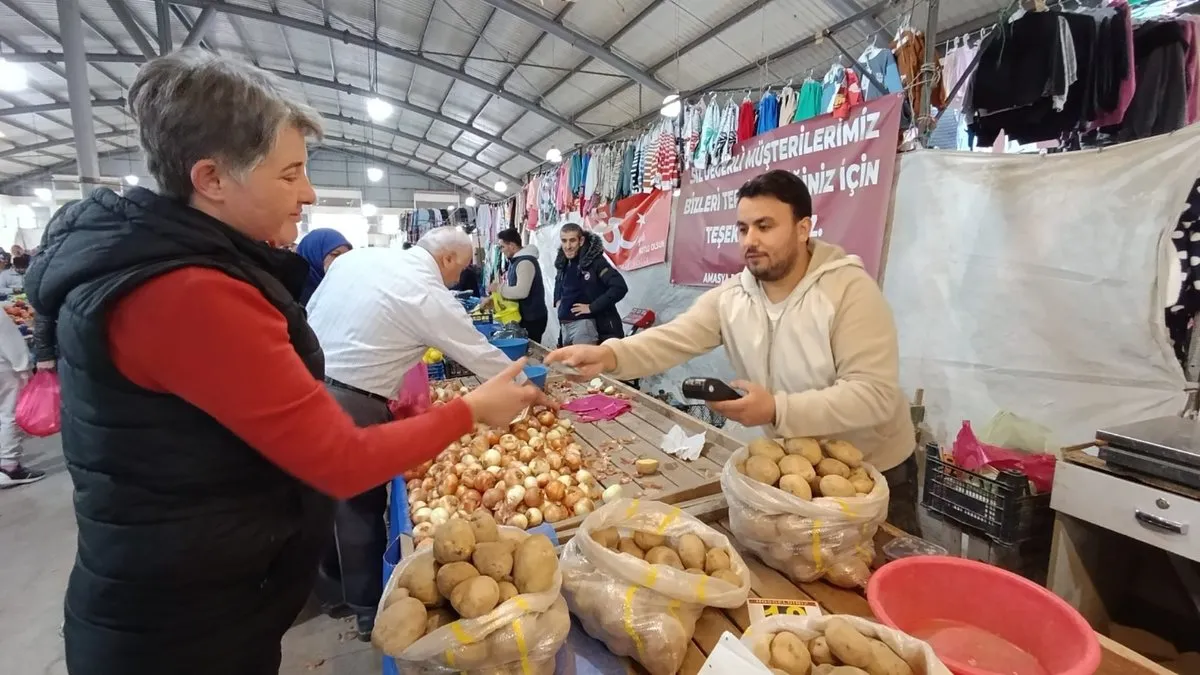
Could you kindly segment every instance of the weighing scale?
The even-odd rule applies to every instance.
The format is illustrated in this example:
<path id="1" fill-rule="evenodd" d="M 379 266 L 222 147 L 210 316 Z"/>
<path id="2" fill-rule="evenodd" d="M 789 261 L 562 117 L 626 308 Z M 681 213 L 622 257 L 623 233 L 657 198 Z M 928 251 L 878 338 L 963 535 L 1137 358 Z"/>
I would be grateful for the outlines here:
<path id="1" fill-rule="evenodd" d="M 1163 417 L 1099 430 L 1095 433 L 1097 440 L 1103 442 L 1099 447 L 1099 457 L 1109 464 L 1181 484 L 1200 490 L 1200 422 L 1179 417 Z"/>

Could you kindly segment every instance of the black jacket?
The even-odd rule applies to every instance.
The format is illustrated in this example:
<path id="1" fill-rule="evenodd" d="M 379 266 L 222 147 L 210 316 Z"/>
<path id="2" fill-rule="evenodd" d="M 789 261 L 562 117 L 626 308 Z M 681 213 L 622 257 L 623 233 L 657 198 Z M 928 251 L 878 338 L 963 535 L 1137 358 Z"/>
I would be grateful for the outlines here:
<path id="1" fill-rule="evenodd" d="M 620 272 L 613 268 L 605 256 L 602 242 L 598 236 L 592 233 L 586 233 L 578 255 L 581 271 L 585 273 L 585 285 L 592 316 L 596 323 L 598 335 L 601 342 L 607 339 L 624 337 L 623 325 L 616 304 L 626 296 L 628 287 Z M 562 279 L 567 263 L 567 259 L 560 247 L 555 262 L 556 274 L 554 299 L 556 306 L 561 299 Z"/>
<path id="2" fill-rule="evenodd" d="M 39 314 L 35 313 L 32 334 L 32 341 L 36 362 L 44 362 L 55 361 L 57 357 L 57 345 L 55 337 L 56 319 L 53 315 Z M 73 219 L 68 213 L 75 205 L 80 204 L 82 200 L 74 200 L 68 202 L 52 215 L 50 222 L 44 231 L 38 249 L 39 254 L 44 250 L 48 242 L 56 230 L 63 223 Z"/>
<path id="3" fill-rule="evenodd" d="M 122 376 L 108 354 L 106 320 L 113 303 L 153 277 L 187 266 L 210 267 L 255 286 L 288 321 L 290 341 L 315 378 L 323 377 L 323 355 L 296 299 L 307 273 L 301 258 L 253 241 L 213 218 L 141 188 L 122 196 L 101 188 L 50 226 L 50 239 L 26 277 L 30 301 L 38 313 L 56 317 L 63 413 L 63 453 L 73 482 L 79 549 L 66 592 L 65 661 L 71 675 L 262 675 L 278 672 L 281 639 L 306 601 L 332 522 L 332 501 L 289 476 L 200 409 L 175 396 L 141 388 Z"/>

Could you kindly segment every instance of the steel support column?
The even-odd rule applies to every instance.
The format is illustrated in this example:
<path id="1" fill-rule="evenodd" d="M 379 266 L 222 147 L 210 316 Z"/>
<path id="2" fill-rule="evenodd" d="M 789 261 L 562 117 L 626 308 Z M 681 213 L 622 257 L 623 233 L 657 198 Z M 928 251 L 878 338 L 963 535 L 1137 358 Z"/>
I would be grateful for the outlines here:
<path id="1" fill-rule="evenodd" d="M 924 81 L 918 116 L 918 124 L 922 134 L 922 145 L 926 145 L 929 137 L 933 131 L 935 122 L 931 115 L 931 98 L 934 85 L 940 86 L 940 79 L 936 77 L 938 56 L 936 50 L 937 31 L 940 0 L 929 0 L 927 7 L 927 23 L 925 33 L 925 44 L 924 65 L 920 76 Z"/>
<path id="2" fill-rule="evenodd" d="M 157 27 L 157 37 L 159 48 L 158 55 L 165 55 L 173 50 L 172 39 L 170 3 L 166 0 L 155 0 L 155 11 Z"/>
<path id="3" fill-rule="evenodd" d="M 58 17 L 63 46 L 71 116 L 80 180 L 81 191 L 84 197 L 96 188 L 100 177 L 97 142 L 94 126 L 93 110 L 91 104 L 92 98 L 89 88 L 83 29 L 79 0 L 57 0 Z"/>

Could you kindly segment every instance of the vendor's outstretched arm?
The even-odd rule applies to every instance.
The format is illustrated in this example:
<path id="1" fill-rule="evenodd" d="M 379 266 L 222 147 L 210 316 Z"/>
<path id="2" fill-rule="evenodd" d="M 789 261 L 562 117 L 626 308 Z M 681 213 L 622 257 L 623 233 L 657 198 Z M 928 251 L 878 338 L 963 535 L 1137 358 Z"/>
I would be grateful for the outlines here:
<path id="1" fill-rule="evenodd" d="M 610 373 L 619 379 L 633 379 L 663 372 L 686 362 L 692 358 L 709 352 L 722 344 L 718 302 L 726 287 L 722 286 L 708 291 L 698 298 L 689 309 L 668 323 L 619 340 L 615 339 L 606 341 L 604 345 L 612 350 L 616 358 L 616 367 Z"/>
<path id="2" fill-rule="evenodd" d="M 898 380 L 898 341 L 892 313 L 876 283 L 865 275 L 847 285 L 841 311 L 835 315 L 831 331 L 831 344 L 837 378 L 833 386 L 798 393 L 776 392 L 776 429 L 785 436 L 819 437 L 875 426 L 891 418 L 904 399 Z"/>

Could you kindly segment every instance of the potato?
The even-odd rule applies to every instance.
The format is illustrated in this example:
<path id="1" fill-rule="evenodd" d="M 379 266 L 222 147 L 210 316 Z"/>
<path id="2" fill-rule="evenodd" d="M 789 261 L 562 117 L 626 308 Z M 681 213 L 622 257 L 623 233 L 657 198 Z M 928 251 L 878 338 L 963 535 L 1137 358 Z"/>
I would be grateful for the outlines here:
<path id="1" fill-rule="evenodd" d="M 875 482 L 864 468 L 858 467 L 852 470 L 849 479 L 854 488 L 859 493 L 868 494 L 874 490 Z"/>
<path id="2" fill-rule="evenodd" d="M 866 668 L 869 675 L 913 675 L 912 668 L 884 643 L 878 640 L 869 639 L 870 652 L 873 660 Z"/>
<path id="3" fill-rule="evenodd" d="M 426 609 L 420 600 L 410 597 L 402 599 L 388 607 L 381 613 L 375 623 L 371 637 L 372 644 L 389 656 L 398 657 L 414 642 L 424 635 L 426 628 Z"/>
<path id="4" fill-rule="evenodd" d="M 658 546 L 647 551 L 645 558 L 646 562 L 653 564 L 657 564 L 669 566 L 679 570 L 683 570 L 684 566 L 681 561 L 679 555 L 673 550 L 666 546 Z"/>
<path id="5" fill-rule="evenodd" d="M 690 568 L 686 568 L 684 571 L 688 573 L 702 576 L 706 575 L 703 569 L 699 568 L 692 567 Z"/>
<path id="6" fill-rule="evenodd" d="M 454 562 L 442 566 L 437 570 L 436 577 L 437 588 L 442 597 L 449 598 L 457 585 L 471 578 L 479 576 L 479 571 L 468 562 Z"/>
<path id="7" fill-rule="evenodd" d="M 789 631 L 781 631 L 773 637 L 770 644 L 771 664 L 775 667 L 783 670 L 791 675 L 807 675 L 811 667 L 811 658 L 807 647 L 801 638 Z"/>
<path id="8" fill-rule="evenodd" d="M 479 642 L 464 644 L 456 644 L 454 648 L 455 662 L 455 666 L 464 669 L 475 669 L 480 668 L 489 662 L 490 658 L 488 641 L 484 640 Z"/>
<path id="9" fill-rule="evenodd" d="M 736 587 L 742 587 L 743 583 L 742 579 L 734 572 L 730 569 L 719 569 L 712 573 L 710 576 L 715 579 L 719 579 L 728 583 Z"/>
<path id="10" fill-rule="evenodd" d="M 766 457 L 758 456 L 748 458 L 746 465 L 746 475 L 752 479 L 770 485 L 775 485 L 779 479 L 781 474 L 779 467 L 774 461 Z"/>
<path id="11" fill-rule="evenodd" d="M 553 585 L 554 575 L 558 568 L 558 559 L 553 545 L 547 537 L 539 534 L 529 536 L 516 550 L 513 569 L 514 584 L 521 593 L 534 593 L 546 591 Z"/>
<path id="12" fill-rule="evenodd" d="M 808 647 L 813 664 L 815 665 L 836 664 L 829 647 L 825 636 L 821 635 L 813 639 L 809 642 Z"/>
<path id="13" fill-rule="evenodd" d="M 428 555 L 421 555 L 405 568 L 398 580 L 398 585 L 404 587 L 409 592 L 410 596 L 419 600 L 426 606 L 431 607 L 440 604 L 442 598 L 438 591 L 435 578 L 435 563 L 433 557 Z"/>
<path id="14" fill-rule="evenodd" d="M 786 453 L 783 447 L 773 440 L 765 438 L 760 438 L 751 442 L 748 447 L 748 454 L 752 457 L 759 456 L 767 458 L 774 462 L 778 462 Z"/>
<path id="15" fill-rule="evenodd" d="M 390 591 L 384 600 L 384 608 L 388 607 L 402 599 L 410 597 L 409 591 L 405 588 L 401 587 L 397 587 Z"/>
<path id="16" fill-rule="evenodd" d="M 778 488 L 794 496 L 807 501 L 812 499 L 812 490 L 810 485 L 806 479 L 799 475 L 790 474 L 781 476 Z"/>
<path id="17" fill-rule="evenodd" d="M 835 666 L 824 672 L 827 675 L 869 675 L 866 671 L 860 668 L 851 666 Z"/>
<path id="18" fill-rule="evenodd" d="M 829 457 L 839 461 L 852 468 L 861 466 L 863 461 L 863 453 L 857 448 L 850 443 L 843 440 L 833 439 L 825 442 L 824 451 Z"/>
<path id="19" fill-rule="evenodd" d="M 497 582 L 489 576 L 476 576 L 457 585 L 450 596 L 451 604 L 461 617 L 468 619 L 477 618 L 486 614 L 496 607 L 499 601 L 499 588 Z"/>
<path id="20" fill-rule="evenodd" d="M 772 675 L 790 675 L 785 671 L 778 668 L 771 668 L 770 671 Z"/>
<path id="21" fill-rule="evenodd" d="M 814 466 L 804 457 L 797 455 L 789 455 L 781 459 L 778 466 L 783 475 L 796 475 L 801 476 L 807 480 L 811 479 L 817 475 Z"/>
<path id="22" fill-rule="evenodd" d="M 520 594 L 515 585 L 508 581 L 500 581 L 498 584 L 500 594 L 499 595 L 499 603 L 502 603 Z"/>
<path id="23" fill-rule="evenodd" d="M 757 658 L 766 666 L 770 666 L 771 662 L 770 639 L 760 639 L 752 646 L 752 651 Z"/>
<path id="24" fill-rule="evenodd" d="M 855 497 L 857 494 L 853 485 L 846 479 L 837 475 L 828 475 L 821 478 L 820 483 L 820 491 L 822 496 L 827 497 Z"/>
<path id="25" fill-rule="evenodd" d="M 705 557 L 705 572 L 711 575 L 719 570 L 730 569 L 731 565 L 730 556 L 726 550 L 718 548 L 712 548 L 707 551 Z"/>
<path id="26" fill-rule="evenodd" d="M 820 445 L 815 439 L 809 438 L 790 438 L 785 441 L 785 451 L 790 455 L 796 455 L 802 457 L 807 460 L 810 464 L 815 465 L 822 459 L 822 453 Z"/>
<path id="27" fill-rule="evenodd" d="M 810 675 L 829 675 L 837 667 L 832 664 L 823 664 L 819 665 L 814 665 Z"/>
<path id="28" fill-rule="evenodd" d="M 625 553 L 633 556 L 639 559 L 645 559 L 645 552 L 638 546 L 632 538 L 624 537 L 619 541 L 617 550 L 621 553 Z"/>
<path id="29" fill-rule="evenodd" d="M 430 633 L 457 620 L 457 617 L 449 610 L 441 609 L 428 610 L 425 629 L 426 634 Z"/>
<path id="30" fill-rule="evenodd" d="M 745 460 L 741 460 L 735 464 L 735 468 L 738 473 L 745 475 L 746 473 L 746 465 Z"/>
<path id="31" fill-rule="evenodd" d="M 838 460 L 830 458 L 825 458 L 820 461 L 815 468 L 818 476 L 836 475 L 846 479 L 850 477 L 850 468 L 845 464 Z"/>
<path id="32" fill-rule="evenodd" d="M 637 546 L 644 551 L 648 551 L 656 547 L 661 546 L 665 543 L 665 537 L 661 535 L 646 532 L 638 531 L 634 532 L 633 539 Z"/>
<path id="33" fill-rule="evenodd" d="M 499 530 L 496 522 L 492 515 L 485 510 L 479 509 L 470 514 L 467 520 L 473 531 L 476 543 L 481 543 L 494 542 L 499 540 Z"/>
<path id="34" fill-rule="evenodd" d="M 475 536 L 471 525 L 463 520 L 456 518 L 447 521 L 436 529 L 434 535 L 434 557 L 437 562 L 444 565 L 453 562 L 465 561 L 470 559 L 475 547 Z"/>
<path id="35" fill-rule="evenodd" d="M 869 567 L 860 559 L 856 557 L 836 561 L 826 572 L 824 577 L 837 586 L 848 589 L 865 587 L 870 575 Z"/>
<path id="36" fill-rule="evenodd" d="M 613 550 L 617 550 L 617 546 L 620 540 L 620 536 L 616 528 L 611 527 L 592 531 L 591 536 L 594 541 L 604 547 Z"/>
<path id="37" fill-rule="evenodd" d="M 677 544 L 676 549 L 679 558 L 682 562 L 685 568 L 703 568 L 706 551 L 706 547 L 704 542 L 701 538 L 694 534 L 689 533 L 681 536 Z"/>
<path id="38" fill-rule="evenodd" d="M 490 542 L 477 545 L 471 560 L 479 573 L 492 578 L 497 581 L 501 581 L 511 578 L 514 561 L 514 556 L 506 544 L 498 542 Z"/>
<path id="39" fill-rule="evenodd" d="M 845 665 L 864 668 L 871 664 L 873 657 L 868 639 L 856 630 L 849 622 L 837 617 L 832 617 L 826 625 L 825 636 L 830 650 L 833 656 Z"/>

